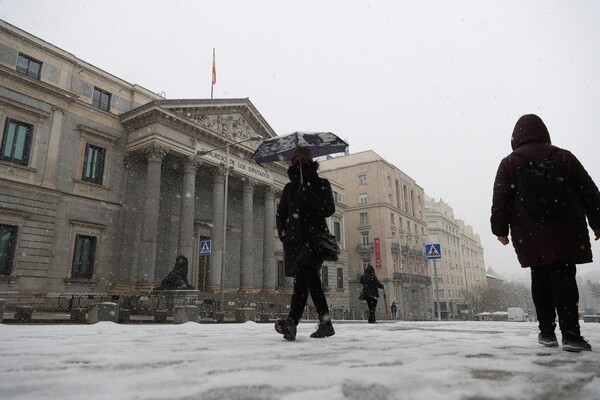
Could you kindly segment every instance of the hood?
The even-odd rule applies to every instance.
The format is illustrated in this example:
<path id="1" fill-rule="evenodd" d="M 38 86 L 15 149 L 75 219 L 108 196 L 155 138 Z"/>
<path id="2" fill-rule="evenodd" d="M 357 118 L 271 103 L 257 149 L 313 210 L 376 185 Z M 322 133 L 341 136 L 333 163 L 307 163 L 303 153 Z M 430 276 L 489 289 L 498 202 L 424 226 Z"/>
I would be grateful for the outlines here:
<path id="1" fill-rule="evenodd" d="M 291 165 L 288 169 L 287 173 L 290 181 L 296 183 L 300 182 L 300 168 L 302 168 L 302 174 L 303 182 L 313 181 L 318 178 L 318 172 L 317 174 L 318 164 L 315 162 L 304 163 L 299 161 L 298 163 Z"/>
<path id="2" fill-rule="evenodd" d="M 365 269 L 365 273 L 370 273 L 374 274 L 375 273 L 374 268 L 372 265 L 368 265 Z"/>
<path id="3" fill-rule="evenodd" d="M 514 128 L 511 140 L 511 146 L 513 150 L 526 143 L 533 142 L 538 142 L 551 144 L 550 136 L 546 126 L 540 117 L 534 114 L 526 114 L 519 118 Z"/>

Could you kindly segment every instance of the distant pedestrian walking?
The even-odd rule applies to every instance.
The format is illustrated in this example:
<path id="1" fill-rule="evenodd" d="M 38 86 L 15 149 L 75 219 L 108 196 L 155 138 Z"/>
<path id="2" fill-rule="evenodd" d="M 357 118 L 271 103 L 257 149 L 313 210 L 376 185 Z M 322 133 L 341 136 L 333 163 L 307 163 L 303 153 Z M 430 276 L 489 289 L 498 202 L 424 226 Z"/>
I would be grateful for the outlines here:
<path id="1" fill-rule="evenodd" d="M 531 268 L 531 289 L 540 329 L 538 340 L 540 344 L 550 347 L 559 346 L 554 330 L 557 313 L 562 337 L 563 350 L 577 352 L 591 349 L 591 345 L 581 336 L 578 312 L 579 295 L 576 280 L 576 264 L 592 263 L 592 254 L 586 219 L 594 232 L 596 241 L 600 238 L 600 191 L 576 157 L 570 152 L 552 145 L 547 127 L 537 115 L 529 114 L 521 117 L 517 122 L 512 134 L 511 144 L 514 151 L 500 162 L 494 184 L 491 219 L 491 229 L 503 245 L 507 245 L 509 232 L 521 267 Z"/>
<path id="2" fill-rule="evenodd" d="M 363 286 L 362 297 L 367 303 L 369 310 L 369 314 L 368 323 L 376 323 L 375 313 L 379 296 L 379 292 L 378 289 L 383 289 L 384 287 L 379 281 L 375 274 L 374 268 L 370 263 L 365 269 L 364 274 L 360 277 L 360 282 Z"/>
<path id="3" fill-rule="evenodd" d="M 391 314 L 393 319 L 397 319 L 397 314 L 398 310 L 396 305 L 395 302 L 392 302 L 391 309 Z"/>

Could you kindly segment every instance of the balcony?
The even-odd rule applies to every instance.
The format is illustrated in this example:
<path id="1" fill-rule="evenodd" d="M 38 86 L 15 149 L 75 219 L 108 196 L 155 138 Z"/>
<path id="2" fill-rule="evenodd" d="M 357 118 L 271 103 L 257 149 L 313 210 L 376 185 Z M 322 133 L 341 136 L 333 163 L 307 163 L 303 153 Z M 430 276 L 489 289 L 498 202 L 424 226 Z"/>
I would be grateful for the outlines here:
<path id="1" fill-rule="evenodd" d="M 372 252 L 374 249 L 374 244 L 372 243 L 366 244 L 362 243 L 358 243 L 356 247 L 356 251 L 361 253 Z"/>
<path id="2" fill-rule="evenodd" d="M 405 273 L 393 272 L 393 279 L 398 280 L 405 282 L 411 282 L 415 284 L 421 284 L 429 286 L 433 283 L 431 277 L 427 276 Z"/>

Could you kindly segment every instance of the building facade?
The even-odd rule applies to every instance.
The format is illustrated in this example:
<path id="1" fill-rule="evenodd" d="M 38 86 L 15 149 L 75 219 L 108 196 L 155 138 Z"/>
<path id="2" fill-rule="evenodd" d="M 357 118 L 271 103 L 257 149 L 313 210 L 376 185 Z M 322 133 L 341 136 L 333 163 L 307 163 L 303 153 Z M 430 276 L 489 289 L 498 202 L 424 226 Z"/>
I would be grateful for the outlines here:
<path id="1" fill-rule="evenodd" d="M 15 299 L 35 298 L 34 302 L 51 303 L 50 299 L 70 294 L 99 294 L 132 295 L 150 293 L 173 267 L 177 255 L 185 255 L 189 261 L 188 280 L 201 296 L 209 297 L 223 289 L 229 299 L 247 298 L 257 301 L 288 303 L 292 281 L 282 275 L 282 248 L 275 229 L 275 213 L 279 195 L 287 180 L 286 165 L 277 163 L 261 166 L 249 160 L 260 141 L 277 135 L 249 99 L 200 99 L 168 100 L 135 84 L 130 84 L 4 21 L 0 21 L 0 130 L 2 137 L 0 152 L 0 297 Z M 347 304 L 347 258 L 344 250 L 338 262 L 327 266 L 328 276 L 339 280 L 328 295 L 336 305 Z M 333 229 L 344 224 L 344 204 L 338 201 L 339 211 L 329 221 Z M 200 244 L 212 244 L 210 255 L 200 256 Z"/>
<path id="2" fill-rule="evenodd" d="M 438 282 L 434 289 L 434 299 L 437 316 L 439 303 L 441 319 L 461 319 L 470 318 L 480 311 L 481 305 L 479 300 L 487 285 L 483 248 L 480 241 L 480 236 L 474 232 L 471 226 L 467 225 L 461 220 L 455 218 L 453 208 L 442 201 L 437 201 L 427 196 L 425 203 L 426 209 L 427 228 L 430 243 L 440 243 L 442 250 L 442 258 L 437 260 L 433 278 Z"/>
<path id="3" fill-rule="evenodd" d="M 358 280 L 366 265 L 370 264 L 374 266 L 378 277 L 385 287 L 386 298 L 378 302 L 378 312 L 381 318 L 390 318 L 390 311 L 384 307 L 395 302 L 399 311 L 398 317 L 404 319 L 430 319 L 432 310 L 431 269 L 424 257 L 424 246 L 427 241 L 425 214 L 424 191 L 416 182 L 399 169 L 372 151 L 366 151 L 320 161 L 322 175 L 344 186 L 346 195 L 345 232 L 352 291 L 350 295 L 350 304 L 357 310 L 364 310 L 365 305 L 357 300 L 361 287 Z"/>

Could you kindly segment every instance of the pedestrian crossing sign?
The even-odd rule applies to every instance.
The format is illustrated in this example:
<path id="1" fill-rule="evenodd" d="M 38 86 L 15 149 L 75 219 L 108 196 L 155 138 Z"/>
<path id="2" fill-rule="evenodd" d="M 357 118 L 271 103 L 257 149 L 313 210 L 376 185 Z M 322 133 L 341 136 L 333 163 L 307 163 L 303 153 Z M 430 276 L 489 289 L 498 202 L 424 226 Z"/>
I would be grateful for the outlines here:
<path id="1" fill-rule="evenodd" d="M 439 244 L 426 244 L 425 247 L 426 259 L 439 259 L 442 257 L 441 254 L 441 245 Z"/>
<path id="2" fill-rule="evenodd" d="M 200 242 L 200 255 L 210 255 L 211 253 L 211 240 L 205 240 Z"/>

